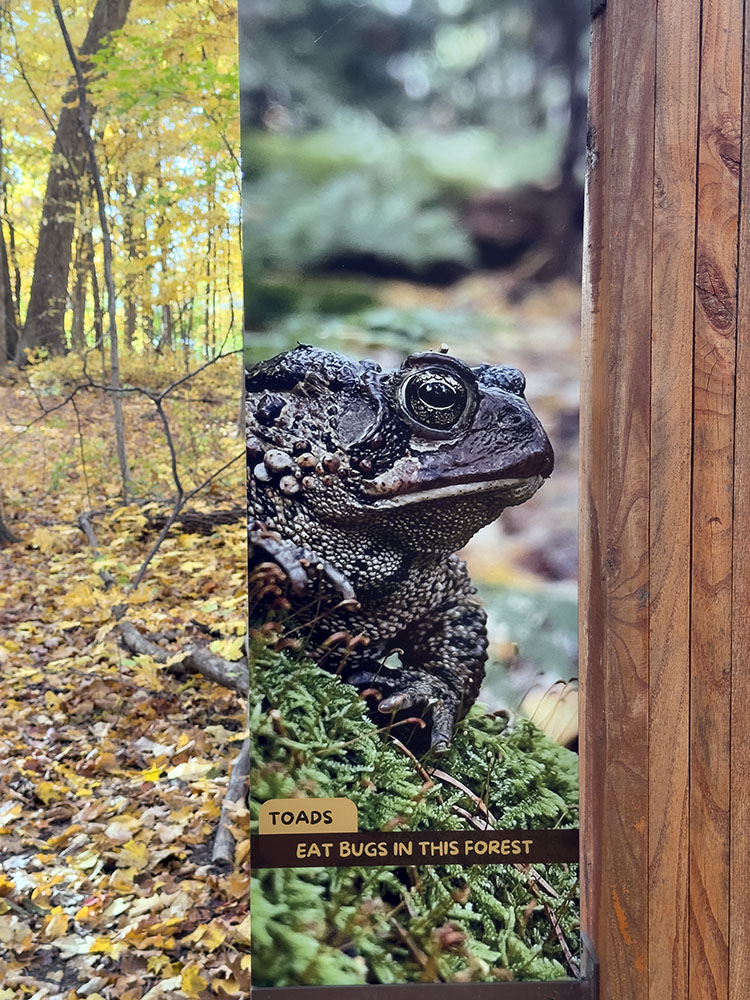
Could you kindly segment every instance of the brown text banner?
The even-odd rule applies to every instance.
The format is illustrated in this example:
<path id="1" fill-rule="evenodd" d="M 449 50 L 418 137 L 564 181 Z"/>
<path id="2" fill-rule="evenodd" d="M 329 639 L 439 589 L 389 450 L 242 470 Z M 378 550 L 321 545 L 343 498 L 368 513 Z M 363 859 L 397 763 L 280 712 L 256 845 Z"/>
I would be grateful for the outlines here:
<path id="1" fill-rule="evenodd" d="M 316 834 L 288 834 L 252 835 L 251 840 L 251 864 L 254 869 L 311 867 L 476 864 L 578 863 L 579 835 L 577 829 L 559 830 L 455 831 Z"/>

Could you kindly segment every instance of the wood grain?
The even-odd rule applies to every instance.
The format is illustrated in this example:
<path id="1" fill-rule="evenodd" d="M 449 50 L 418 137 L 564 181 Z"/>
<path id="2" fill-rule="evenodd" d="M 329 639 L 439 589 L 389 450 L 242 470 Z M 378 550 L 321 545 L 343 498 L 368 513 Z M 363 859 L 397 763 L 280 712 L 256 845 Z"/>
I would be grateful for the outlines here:
<path id="1" fill-rule="evenodd" d="M 661 0 L 657 12 L 654 181 L 653 186 L 654 226 L 652 271 L 650 497 L 649 748 L 649 1000 L 688 997 L 688 912 L 690 669 L 691 468 L 693 355 L 692 332 L 693 325 L 696 206 L 695 192 L 700 50 L 700 0 Z"/>
<path id="2" fill-rule="evenodd" d="M 612 1000 L 746 1000 L 750 991 L 750 544 L 750 68 L 743 69 L 750 43 L 744 0 L 659 0 L 658 5 L 610 0 L 593 25 L 591 105 L 593 150 L 588 177 L 582 389 L 581 639 L 582 663 L 583 926 L 593 937 L 602 961 L 602 997 Z"/>
<path id="3" fill-rule="evenodd" d="M 587 279 L 590 314 L 584 332 L 584 367 L 582 388 L 583 448 L 586 454 L 584 505 L 583 633 L 585 645 L 584 700 L 584 854 L 587 835 L 599 835 L 601 875 L 585 892 L 585 920 L 597 921 L 603 997 L 646 997 L 648 989 L 648 528 L 650 401 L 650 295 L 651 275 L 655 38 L 655 3 L 651 0 L 608 5 L 594 37 L 593 70 L 599 100 L 591 105 L 591 128 L 596 144 L 589 181 L 590 215 Z M 600 719 L 589 717 L 600 706 Z M 606 726 L 603 740 L 596 726 Z"/>
<path id="4" fill-rule="evenodd" d="M 605 380 L 599 376 L 606 369 L 605 338 L 598 335 L 602 320 L 600 309 L 602 274 L 604 176 L 599 167 L 599 125 L 605 120 L 608 106 L 605 65 L 606 45 L 606 18 L 599 16 L 592 25 L 592 58 L 589 88 L 589 115 L 584 230 L 581 371 L 579 550 L 580 571 L 579 576 L 579 692 L 581 820 L 581 919 L 592 941 L 599 941 L 601 878 L 600 852 L 603 844 L 603 795 L 606 764 L 606 719 L 604 707 L 603 656 L 606 613 L 606 593 L 600 574 L 602 544 L 599 505 L 606 492 L 607 463 L 603 461 L 597 417 L 606 407 Z"/>
<path id="5" fill-rule="evenodd" d="M 731 697 L 733 533 L 733 461 L 739 195 L 738 172 L 742 98 L 743 0 L 716 0 L 703 4 L 697 193 L 698 221 L 696 236 L 694 355 L 691 640 L 690 873 L 690 941 L 689 996 L 698 1000 L 728 997 L 729 955 L 730 735 Z"/>
<path id="6" fill-rule="evenodd" d="M 744 69 L 741 174 L 742 201 L 741 205 L 738 268 L 738 317 L 735 410 L 732 635 L 731 696 L 730 856 L 729 993 L 731 1000 L 750 996 L 750 803 L 750 631 L 750 199 L 746 196 L 750 189 L 750 63 L 746 56 Z M 745 17 L 745 53 L 750 52 L 750 16 L 746 6 Z"/>

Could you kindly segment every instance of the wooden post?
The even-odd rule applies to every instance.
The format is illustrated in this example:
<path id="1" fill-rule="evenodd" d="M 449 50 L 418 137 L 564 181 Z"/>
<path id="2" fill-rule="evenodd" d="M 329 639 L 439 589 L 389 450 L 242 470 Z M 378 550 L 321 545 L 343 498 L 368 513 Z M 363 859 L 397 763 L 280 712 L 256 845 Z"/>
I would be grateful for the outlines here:
<path id="1" fill-rule="evenodd" d="M 610 0 L 598 6 L 593 20 L 582 377 L 582 476 L 581 565 L 583 925 L 600 953 L 602 999 L 616 1000 L 743 1000 L 750 995 L 750 136 L 750 72 L 746 64 L 745 0 Z"/>

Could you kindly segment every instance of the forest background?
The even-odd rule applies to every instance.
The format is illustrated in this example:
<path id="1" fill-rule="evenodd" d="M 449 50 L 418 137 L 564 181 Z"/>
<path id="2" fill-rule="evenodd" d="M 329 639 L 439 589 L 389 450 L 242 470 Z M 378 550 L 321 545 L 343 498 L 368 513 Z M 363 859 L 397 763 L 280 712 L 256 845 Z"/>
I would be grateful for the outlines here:
<path id="1" fill-rule="evenodd" d="M 246 906 L 247 819 L 240 794 L 246 727 L 243 699 L 245 616 L 244 474 L 239 420 L 242 283 L 236 5 L 220 0 L 87 0 L 3 0 L 0 9 L 0 723 L 0 997 L 235 997 L 247 991 L 249 928 Z M 566 587 L 574 579 L 577 293 L 586 56 L 585 5 L 474 0 L 387 0 L 358 4 L 336 0 L 245 3 L 242 38 L 246 244 L 245 302 L 251 352 L 306 339 L 358 352 L 404 353 L 471 328 L 475 349 L 538 372 L 539 407 L 562 446 L 554 526 L 541 506 L 525 529 L 511 523 L 478 571 L 500 603 L 495 652 L 526 679 L 537 674 L 546 647 L 519 661 L 514 644 L 524 629 L 569 650 L 549 671 L 566 678 L 574 664 L 574 604 Z M 543 618 L 529 622 L 527 591 Z"/>

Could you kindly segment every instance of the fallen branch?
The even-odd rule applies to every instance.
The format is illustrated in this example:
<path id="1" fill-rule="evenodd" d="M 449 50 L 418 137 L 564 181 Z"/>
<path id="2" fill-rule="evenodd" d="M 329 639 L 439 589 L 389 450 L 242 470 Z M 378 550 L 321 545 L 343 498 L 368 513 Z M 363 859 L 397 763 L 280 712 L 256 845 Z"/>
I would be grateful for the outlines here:
<path id="1" fill-rule="evenodd" d="M 169 670 L 172 674 L 199 673 L 207 679 L 236 692 L 243 698 L 247 697 L 249 690 L 249 670 L 246 658 L 233 662 L 220 657 L 201 645 L 189 645 L 180 659 L 170 665 Z M 156 662 L 165 663 L 173 654 L 144 637 L 132 623 L 122 621 L 118 626 L 124 645 L 133 653 L 151 656 Z"/>
<path id="2" fill-rule="evenodd" d="M 212 860 L 215 864 L 232 866 L 234 858 L 235 839 L 231 831 L 231 815 L 232 807 L 242 800 L 246 795 L 250 766 L 250 739 L 248 735 L 243 743 L 233 765 L 220 816 L 218 829 L 215 837 L 212 855 Z"/>
<path id="3" fill-rule="evenodd" d="M 188 494 L 184 493 L 177 471 L 176 454 L 167 419 L 161 406 L 161 401 L 166 391 L 157 399 L 151 397 L 159 412 L 163 425 L 170 453 L 174 481 L 178 491 L 173 508 L 152 547 L 141 566 L 133 582 L 133 589 L 137 589 L 143 578 L 151 561 L 157 553 L 175 520 L 184 506 L 188 501 L 228 468 L 244 456 L 244 452 L 237 455 L 217 470 L 202 483 Z"/>
<path id="4" fill-rule="evenodd" d="M 212 533 L 218 525 L 234 524 L 246 516 L 246 507 L 237 505 L 231 508 L 221 509 L 210 511 L 188 510 L 183 509 L 181 513 L 175 517 L 172 523 L 178 525 L 181 532 L 207 535 Z M 144 527 L 143 532 L 162 530 L 170 515 L 164 511 L 151 513 L 148 509 L 145 513 L 148 522 Z"/>

